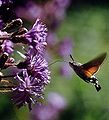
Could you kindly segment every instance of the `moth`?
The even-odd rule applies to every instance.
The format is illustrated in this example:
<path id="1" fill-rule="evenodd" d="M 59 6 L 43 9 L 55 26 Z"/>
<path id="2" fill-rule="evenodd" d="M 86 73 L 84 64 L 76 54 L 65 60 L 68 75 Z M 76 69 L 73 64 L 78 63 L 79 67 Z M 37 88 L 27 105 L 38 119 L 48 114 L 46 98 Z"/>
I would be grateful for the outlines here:
<path id="1" fill-rule="evenodd" d="M 73 69 L 77 75 L 85 81 L 85 82 L 90 83 L 94 85 L 97 91 L 98 92 L 101 88 L 101 87 L 98 82 L 97 77 L 96 79 L 95 75 L 99 69 L 101 64 L 102 64 L 104 60 L 106 57 L 107 53 L 105 53 L 107 52 L 103 53 L 94 59 L 93 59 L 90 61 L 84 64 L 79 63 L 75 61 L 71 55 L 70 56 L 71 60 L 72 58 L 72 62 L 69 62 L 70 67 L 73 68 Z"/>

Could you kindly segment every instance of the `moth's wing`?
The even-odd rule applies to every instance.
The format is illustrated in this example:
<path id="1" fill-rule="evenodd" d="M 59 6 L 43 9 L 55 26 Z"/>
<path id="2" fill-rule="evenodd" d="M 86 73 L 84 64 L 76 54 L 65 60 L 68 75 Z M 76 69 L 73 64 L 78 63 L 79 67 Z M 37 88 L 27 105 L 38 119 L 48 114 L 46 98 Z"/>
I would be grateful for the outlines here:
<path id="1" fill-rule="evenodd" d="M 88 75 L 86 76 L 91 76 L 98 71 L 99 68 L 102 63 L 106 57 L 107 53 L 104 53 L 94 59 L 82 65 L 83 68 L 85 73 Z"/>

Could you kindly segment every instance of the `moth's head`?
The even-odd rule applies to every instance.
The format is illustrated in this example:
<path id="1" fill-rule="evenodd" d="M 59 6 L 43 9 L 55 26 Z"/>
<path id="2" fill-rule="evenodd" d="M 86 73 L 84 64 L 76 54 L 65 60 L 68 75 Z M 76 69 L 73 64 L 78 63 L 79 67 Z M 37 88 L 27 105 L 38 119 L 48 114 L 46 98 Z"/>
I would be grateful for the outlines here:
<path id="1" fill-rule="evenodd" d="M 69 62 L 70 67 L 72 67 L 73 68 L 76 64 L 76 62 L 72 56 L 71 54 L 70 57 L 72 60 L 72 62 Z"/>
<path id="2" fill-rule="evenodd" d="M 71 62 L 69 62 L 70 67 L 73 68 L 74 64 Z"/>
<path id="3" fill-rule="evenodd" d="M 71 67 L 76 66 L 81 66 L 83 64 L 76 62 L 73 58 L 71 54 L 70 57 L 72 60 L 72 62 L 69 62 L 69 64 Z"/>
<path id="4" fill-rule="evenodd" d="M 75 61 L 71 62 L 69 62 L 69 64 L 71 67 L 76 66 L 81 66 L 82 64 Z"/>
<path id="5" fill-rule="evenodd" d="M 74 60 L 74 59 L 70 53 L 70 58 L 71 58 L 73 62 Z"/>

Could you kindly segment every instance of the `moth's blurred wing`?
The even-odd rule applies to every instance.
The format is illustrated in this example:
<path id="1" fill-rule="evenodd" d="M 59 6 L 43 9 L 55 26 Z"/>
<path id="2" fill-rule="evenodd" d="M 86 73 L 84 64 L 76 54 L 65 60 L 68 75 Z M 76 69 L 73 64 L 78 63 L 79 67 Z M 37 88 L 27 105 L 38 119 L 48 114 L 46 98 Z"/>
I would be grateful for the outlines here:
<path id="1" fill-rule="evenodd" d="M 91 76 L 98 71 L 99 68 L 102 63 L 106 57 L 106 55 L 108 54 L 104 53 L 102 54 L 96 58 L 82 65 L 84 72 L 88 75 L 86 76 Z"/>

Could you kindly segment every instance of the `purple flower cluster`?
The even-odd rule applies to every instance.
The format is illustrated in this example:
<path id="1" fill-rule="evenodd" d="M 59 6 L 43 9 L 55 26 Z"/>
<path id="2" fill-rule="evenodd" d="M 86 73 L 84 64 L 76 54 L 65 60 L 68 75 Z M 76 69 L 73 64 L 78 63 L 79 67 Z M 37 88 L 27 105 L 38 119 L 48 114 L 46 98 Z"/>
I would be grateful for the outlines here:
<path id="1" fill-rule="evenodd" d="M 59 49 L 58 47 L 59 54 L 62 58 L 69 61 L 67 58 L 68 58 L 68 55 L 69 57 L 72 52 L 73 52 L 72 49 L 74 45 L 73 46 L 71 38 L 67 37 L 63 39 L 59 44 Z M 70 67 L 67 63 L 63 62 L 60 67 L 60 71 L 61 75 L 65 76 L 65 77 L 70 79 L 72 75 L 71 68 Z"/>
<path id="2" fill-rule="evenodd" d="M 50 57 L 48 59 L 50 62 L 51 58 L 52 58 L 56 59 L 54 55 L 58 55 L 59 57 L 64 59 L 67 60 L 66 58 L 72 53 L 73 44 L 72 43 L 72 39 L 68 37 L 66 37 L 61 41 L 63 42 L 59 42 L 59 39 L 56 33 L 56 31 L 59 26 L 64 18 L 65 18 L 67 9 L 70 4 L 70 0 L 53 0 L 45 2 L 42 4 L 40 4 L 36 2 L 33 0 L 29 1 L 27 1 L 27 3 L 22 7 L 18 7 L 16 10 L 17 15 L 20 16 L 28 21 L 33 21 L 38 17 L 45 21 L 49 29 L 48 36 L 47 35 L 48 50 L 46 54 Z M 71 71 L 70 67 L 66 64 L 65 63 L 60 66 L 59 70 L 61 74 L 62 75 L 68 78 L 71 76 Z M 38 43 L 34 43 L 34 41 L 32 41 L 32 42 L 30 43 L 35 45 L 34 46 Z M 38 47 L 36 48 L 40 50 L 40 48 Z M 31 42 L 31 39 L 30 40 Z"/>
<path id="3" fill-rule="evenodd" d="M 42 4 L 40 4 L 33 0 L 30 1 L 28 0 L 25 5 L 26 6 L 18 7 L 16 10 L 17 15 L 29 21 L 34 21 L 37 17 L 43 19 L 41 20 L 46 21 L 46 23 L 49 28 L 50 29 L 52 30 L 57 28 L 57 27 L 63 19 L 65 17 L 66 13 L 67 12 L 65 12 L 68 7 L 70 3 L 70 0 L 52 0 L 45 2 Z"/>
<path id="4" fill-rule="evenodd" d="M 66 57 L 69 57 L 69 52 L 71 55 L 73 46 L 72 43 L 72 39 L 70 39 L 66 37 L 62 40 L 63 42 L 58 42 L 60 41 L 56 33 L 57 30 L 61 24 L 66 15 L 67 9 L 69 7 L 71 0 L 51 0 L 38 2 L 39 1 L 31 0 L 32 1 L 27 0 L 27 1 L 24 5 L 16 7 L 16 14 L 29 22 L 33 22 L 36 18 L 39 18 L 44 21 L 49 29 L 47 39 L 48 46 L 47 49 L 49 51 L 45 51 L 47 52 L 46 55 L 48 55 L 48 58 L 47 58 L 49 62 L 54 62 L 49 60 L 53 59 L 56 59 L 56 56 L 54 55 L 59 55 L 57 56 L 63 59 L 66 59 Z M 69 73 L 70 70 L 67 65 L 67 74 L 63 74 L 66 73 L 66 71 L 64 69 L 66 66 L 66 65 L 62 64 L 62 67 L 58 68 L 61 70 L 59 71 L 64 71 L 59 73 L 62 73 L 60 74 L 66 76 L 66 77 L 70 75 L 71 72 Z M 31 39 L 34 38 L 30 36 L 30 37 L 29 41 L 32 46 L 37 47 L 35 48 L 41 52 L 39 53 L 43 53 L 40 51 L 40 47 L 41 45 L 43 46 L 46 44 L 41 42 L 41 44 L 40 46 L 37 46 L 37 43 L 33 42 L 35 41 Z M 29 38 L 28 34 L 27 37 Z M 43 2 L 43 4 L 41 3 Z M 62 45 L 60 44 L 62 43 Z M 57 54 L 58 53 L 60 54 Z"/>
<path id="5" fill-rule="evenodd" d="M 47 103 L 46 105 L 40 105 L 40 104 L 35 106 L 32 111 L 32 119 L 35 120 L 57 120 L 59 118 L 59 114 L 67 107 L 67 103 L 64 97 L 57 93 L 54 92 L 50 92 L 52 93 L 49 93 Z"/>
<path id="6" fill-rule="evenodd" d="M 39 52 L 43 52 L 44 48 L 47 44 L 46 40 L 47 36 L 47 29 L 45 25 L 43 25 L 39 19 L 37 19 L 31 30 L 28 31 L 25 35 L 26 38 L 31 46 L 35 47 L 33 48 L 35 49 Z"/>
<path id="7" fill-rule="evenodd" d="M 0 62 L 2 62 L 1 66 L 0 64 L 1 71 L 2 73 L 2 69 L 10 69 L 10 67 L 13 71 L 16 71 L 16 73 L 14 72 L 14 74 L 5 76 L 0 76 L 0 79 L 7 77 L 14 77 L 15 83 L 14 82 L 12 86 L 7 87 L 7 93 L 9 88 L 12 92 L 12 100 L 15 105 L 19 108 L 26 104 L 28 104 L 28 106 L 31 111 L 32 107 L 32 103 L 37 103 L 39 98 L 43 98 L 43 94 L 45 87 L 50 81 L 50 72 L 48 66 L 48 64 L 44 56 L 45 52 L 45 49 L 47 45 L 47 30 L 46 26 L 42 23 L 40 19 L 36 19 L 36 21 L 32 28 L 33 29 L 27 30 L 23 25 L 23 23 L 21 19 L 19 18 L 12 19 L 11 21 L 7 22 L 4 21 L 4 19 L 2 19 L 5 15 L 1 14 L 1 20 L 3 21 L 3 25 L 0 31 L 0 53 L 1 57 L 0 58 Z M 11 57 L 14 50 L 15 53 L 15 46 L 19 46 L 21 45 L 25 47 L 25 52 L 23 55 L 19 50 L 18 53 L 20 53 L 21 57 L 23 57 L 23 61 L 21 61 L 18 63 Z M 0 0 L 0 7 L 2 7 L 8 9 L 9 5 L 9 1 L 2 0 L 1 2 Z M 1 11 L 3 9 L 1 8 L 0 8 Z M 8 8 L 7 6 L 8 3 Z"/>

